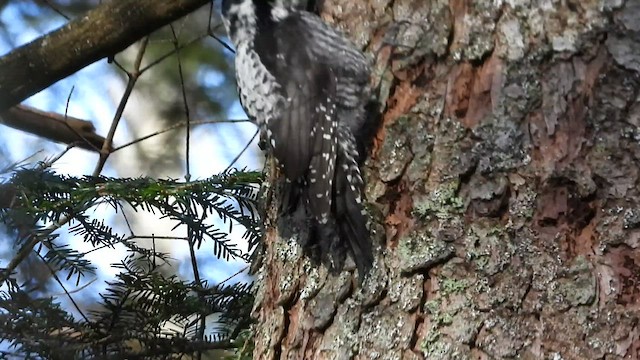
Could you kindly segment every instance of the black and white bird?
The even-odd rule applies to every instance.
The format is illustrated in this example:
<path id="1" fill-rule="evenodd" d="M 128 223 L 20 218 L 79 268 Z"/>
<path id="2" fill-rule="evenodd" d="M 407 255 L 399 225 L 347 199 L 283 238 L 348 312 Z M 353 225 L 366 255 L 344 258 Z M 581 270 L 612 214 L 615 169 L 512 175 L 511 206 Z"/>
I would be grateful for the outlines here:
<path id="1" fill-rule="evenodd" d="M 358 164 L 359 157 L 356 136 L 361 134 L 366 121 L 365 105 L 369 100 L 370 63 L 362 52 L 342 34 L 325 23 L 316 15 L 293 6 L 289 0 L 222 0 L 223 21 L 229 36 L 236 49 L 235 65 L 241 103 L 248 116 L 260 127 L 268 146 L 281 168 L 290 186 L 284 198 L 297 199 L 296 204 L 305 206 L 314 227 L 314 240 L 327 251 L 347 246 L 357 266 L 361 281 L 373 264 L 372 246 L 362 196 L 364 184 Z"/>

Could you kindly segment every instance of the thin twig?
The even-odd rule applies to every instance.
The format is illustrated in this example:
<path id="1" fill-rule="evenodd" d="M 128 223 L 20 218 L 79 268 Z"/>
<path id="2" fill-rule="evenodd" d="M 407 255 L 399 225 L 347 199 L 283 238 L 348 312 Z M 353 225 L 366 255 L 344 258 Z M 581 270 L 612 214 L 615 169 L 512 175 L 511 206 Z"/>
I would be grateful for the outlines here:
<path id="1" fill-rule="evenodd" d="M 71 302 L 75 308 L 87 323 L 89 323 L 88 319 L 78 305 L 66 288 L 59 277 L 57 276 L 57 272 L 53 269 L 43 256 L 37 251 L 37 255 L 49 270 L 51 275 L 60 286 Z"/>
<path id="2" fill-rule="evenodd" d="M 71 97 L 76 86 L 72 86 L 67 98 L 66 103 L 64 117 L 64 122 L 70 130 L 80 138 L 96 152 L 100 152 L 100 149 L 95 146 L 95 145 L 79 132 L 74 128 L 70 126 L 68 120 L 69 120 L 68 113 Z"/>
<path id="3" fill-rule="evenodd" d="M 235 54 L 235 50 L 229 46 L 226 42 L 223 41 L 214 33 L 224 25 L 222 23 L 218 23 L 215 27 L 212 27 L 212 19 L 214 18 L 213 13 L 214 11 L 213 2 L 210 3 L 209 12 L 209 18 L 207 30 L 208 35 L 210 36 L 223 46 L 225 48 L 231 52 Z"/>
<path id="4" fill-rule="evenodd" d="M 46 0 L 41 0 L 44 4 L 56 13 L 61 16 L 67 20 L 71 20 L 71 18 L 65 14 L 60 10 L 53 4 L 50 1 Z"/>
<path id="5" fill-rule="evenodd" d="M 115 132 L 122 117 L 126 105 L 133 91 L 134 86 L 139 78 L 140 74 L 141 63 L 149 41 L 149 37 L 148 36 L 143 39 L 134 63 L 133 71 L 127 72 L 128 80 L 127 86 L 119 104 L 114 117 L 109 131 L 104 143 L 98 163 L 94 169 L 93 176 L 97 176 L 101 173 L 110 154 L 109 149 L 112 145 Z M 117 62 L 113 61 L 118 65 Z"/>
<path id="6" fill-rule="evenodd" d="M 64 150 L 60 152 L 60 153 L 49 160 L 43 162 L 41 168 L 43 169 L 52 167 L 54 163 L 58 161 L 61 158 L 70 150 L 76 146 L 73 145 L 68 145 Z"/>
<path id="7" fill-rule="evenodd" d="M 170 25 L 173 38 L 174 48 L 175 49 L 178 62 L 178 69 L 180 81 L 182 97 L 185 113 L 187 130 L 186 133 L 186 155 L 186 169 L 185 180 L 190 181 L 190 169 L 190 113 L 188 105 L 184 80 L 179 43 L 174 27 Z M 195 251 L 195 245 L 194 232 L 190 230 L 188 235 L 189 251 L 194 279 L 198 286 L 202 287 L 202 282 L 199 271 L 197 259 Z M 198 338 L 201 342 L 204 338 L 206 324 L 206 318 L 204 314 L 199 314 L 200 322 L 198 329 Z M 195 215 L 196 211 L 192 209 L 190 204 L 187 204 L 185 211 L 187 215 Z M 196 359 L 201 360 L 203 352 L 198 350 Z M 205 301 L 204 297 L 200 295 L 200 301 Z M 207 215 L 204 213 L 203 217 Z"/>
<path id="8" fill-rule="evenodd" d="M 67 292 L 69 294 L 71 294 L 78 293 L 94 283 L 99 279 L 96 277 L 89 281 L 85 284 Z M 60 295 L 61 294 L 52 294 L 49 296 L 54 297 L 56 297 Z"/>
<path id="9" fill-rule="evenodd" d="M 214 17 L 214 2 L 210 2 L 209 7 L 209 12 L 207 29 L 207 33 L 211 33 L 213 32 L 212 25 L 212 21 Z"/>
<path id="10" fill-rule="evenodd" d="M 177 51 L 181 50 L 189 46 L 198 42 L 207 36 L 207 34 L 202 34 L 188 42 L 185 43 L 177 48 L 175 48 L 167 53 L 162 55 L 156 59 L 150 62 L 144 67 L 140 71 L 141 74 L 144 73 L 151 68 L 177 53 Z"/>
<path id="11" fill-rule="evenodd" d="M 185 159 L 186 161 L 186 169 L 185 180 L 189 181 L 191 177 L 190 170 L 190 120 L 191 122 L 189 106 L 187 99 L 186 89 L 184 80 L 184 76 L 182 66 L 181 56 L 179 48 L 179 42 L 175 31 L 173 25 L 169 25 L 173 36 L 174 49 L 175 47 L 178 64 L 178 70 L 181 88 L 182 97 L 187 126 L 185 143 L 186 149 Z"/>
<path id="12" fill-rule="evenodd" d="M 113 148 L 112 153 L 121 150 L 125 148 L 161 134 L 187 126 L 187 121 L 181 122 L 166 128 L 138 138 L 134 140 L 120 146 Z M 232 123 L 245 123 L 251 121 L 248 119 L 228 119 L 226 120 L 213 120 L 191 121 L 189 125 L 192 127 L 198 125 L 209 124 Z"/>
<path id="13" fill-rule="evenodd" d="M 223 284 L 235 277 L 239 275 L 245 271 L 251 266 L 248 265 L 246 266 L 232 275 L 222 281 L 218 283 L 218 286 Z"/>
<path id="14" fill-rule="evenodd" d="M 234 53 L 235 55 L 235 50 L 229 45 L 221 39 L 216 35 L 212 33 L 210 33 L 209 36 L 210 36 L 223 46 L 226 49 L 232 53 Z"/>
<path id="15" fill-rule="evenodd" d="M 254 134 L 252 137 L 242 150 L 242 151 L 237 154 L 237 155 L 225 169 L 222 173 L 229 171 L 232 167 L 246 151 L 259 133 L 259 128 Z"/>
<path id="16" fill-rule="evenodd" d="M 174 49 L 175 49 L 178 62 L 178 69 L 180 81 L 182 97 L 184 108 L 187 128 L 185 141 L 186 143 L 186 169 L 185 180 L 190 181 L 190 170 L 190 113 L 187 98 L 181 59 L 179 43 L 174 27 L 170 24 L 170 28 L 173 36 Z M 194 233 L 190 230 L 189 235 L 189 250 L 195 282 L 202 288 L 202 282 L 199 271 L 195 249 L 195 240 L 193 237 Z M 202 341 L 204 337 L 206 325 L 206 318 L 204 314 L 199 314 L 200 322 L 198 330 L 198 339 Z M 195 215 L 196 212 L 191 208 L 190 204 L 187 204 L 187 215 Z M 197 359 L 201 360 L 203 352 L 201 351 L 197 351 Z M 204 302 L 204 297 L 200 295 L 200 300 Z M 201 216 L 206 216 L 206 213 Z"/>
<path id="17" fill-rule="evenodd" d="M 202 288 L 203 286 L 199 271 L 197 259 L 195 251 L 195 234 L 193 231 L 189 231 L 188 237 L 190 258 L 194 276 L 194 279 L 197 285 Z M 205 315 L 201 313 L 199 316 L 200 323 L 198 329 L 198 339 L 202 341 L 204 339 L 204 335 L 206 326 L 206 319 Z M 185 210 L 186 215 L 191 216 L 195 216 L 195 212 L 191 207 L 190 203 L 187 203 Z M 205 297 L 201 294 L 199 294 L 200 301 L 205 302 Z M 197 353 L 198 360 L 201 360 L 202 352 Z M 203 218 L 206 217 L 206 213 L 203 213 L 202 216 L 203 217 L 200 221 L 204 220 Z"/>
<path id="18" fill-rule="evenodd" d="M 122 212 L 123 217 L 127 226 L 127 227 L 131 234 L 131 236 L 135 236 L 135 235 L 130 222 L 126 214 L 124 207 L 121 203 L 117 203 L 120 208 Z"/>
<path id="19" fill-rule="evenodd" d="M 188 241 L 188 237 L 168 236 L 146 235 L 132 235 L 124 239 L 119 243 L 127 241 L 140 239 L 144 240 L 179 240 Z M 87 251 L 82 254 L 83 256 L 102 249 L 107 248 L 112 248 L 115 243 L 113 244 L 108 244 L 99 246 Z"/>

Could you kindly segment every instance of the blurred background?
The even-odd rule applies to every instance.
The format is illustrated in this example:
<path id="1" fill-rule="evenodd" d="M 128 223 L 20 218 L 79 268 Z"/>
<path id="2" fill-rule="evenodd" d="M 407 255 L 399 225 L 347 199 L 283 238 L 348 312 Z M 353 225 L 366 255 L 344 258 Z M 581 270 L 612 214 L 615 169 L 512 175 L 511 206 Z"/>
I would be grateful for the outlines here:
<path id="1" fill-rule="evenodd" d="M 114 146 L 119 149 L 110 156 L 101 174 L 112 177 L 147 177 L 182 180 L 202 179 L 225 170 L 229 166 L 254 170 L 263 168 L 263 160 L 255 139 L 256 127 L 248 122 L 238 102 L 233 73 L 233 52 L 221 45 L 220 41 L 227 41 L 219 19 L 217 7 L 206 7 L 151 35 L 142 60 L 142 68 L 149 67 L 140 78 L 126 104 L 125 111 L 114 137 Z M 128 80 L 125 70 L 131 71 L 141 45 L 137 43 L 115 57 L 115 62 L 110 63 L 104 59 L 51 86 L 23 103 L 41 110 L 64 114 L 93 122 L 99 135 L 106 136 L 123 97 Z M 0 1 L 0 56 L 53 30 L 98 5 L 100 1 L 64 0 L 30 1 Z M 54 143 L 0 124 L 0 169 L 6 169 L 0 176 L 8 178 L 15 167 L 29 166 L 64 154 L 53 163 L 52 169 L 58 173 L 76 176 L 92 174 L 98 162 L 98 153 L 75 148 L 65 152 L 67 145 Z M 153 246 L 159 251 L 169 253 L 172 260 L 163 270 L 187 280 L 193 280 L 188 243 L 178 238 L 185 236 L 185 230 L 150 213 L 128 211 L 116 213 L 105 205 L 92 216 L 105 219 L 118 233 L 156 236 Z M 82 278 L 79 284 L 67 280 L 68 288 L 82 307 L 90 307 L 117 270 L 110 266 L 124 258 L 123 248 L 117 246 L 87 253 L 86 257 L 98 268 L 96 275 Z M 204 242 L 197 252 L 201 276 L 214 285 L 247 267 L 241 260 L 226 262 L 214 258 L 210 243 Z M 22 279 L 30 288 L 44 296 L 56 296 L 63 291 L 39 261 L 28 259 L 19 269 Z M 15 254 L 14 240 L 0 230 L 0 267 L 5 267 Z M 78 250 L 86 252 L 92 250 L 81 238 L 68 235 L 68 225 L 58 230 L 61 244 L 68 243 Z M 241 239 L 243 230 L 235 227 L 231 237 L 245 250 L 246 246 Z M 151 247 L 151 240 L 140 240 L 140 246 Z M 193 126 L 188 129 L 184 126 L 188 117 Z M 220 223 L 221 229 L 228 229 L 228 225 Z M 65 297 L 59 297 L 64 306 Z"/>

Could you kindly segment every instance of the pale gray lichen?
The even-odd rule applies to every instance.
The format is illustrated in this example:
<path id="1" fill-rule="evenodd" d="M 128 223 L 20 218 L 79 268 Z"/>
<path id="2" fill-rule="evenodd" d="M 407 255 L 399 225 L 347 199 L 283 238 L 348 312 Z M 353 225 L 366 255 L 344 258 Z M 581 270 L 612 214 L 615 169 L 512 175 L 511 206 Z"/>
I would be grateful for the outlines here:
<path id="1" fill-rule="evenodd" d="M 548 298 L 565 303 L 569 306 L 589 305 L 595 300 L 597 288 L 595 276 L 593 272 L 593 266 L 584 256 L 580 255 L 575 258 L 571 267 L 561 272 L 556 286 L 549 288 Z"/>
<path id="2" fill-rule="evenodd" d="M 410 150 L 410 145 L 408 127 L 411 118 L 408 115 L 397 119 L 386 129 L 387 133 L 385 138 L 392 139 L 384 142 L 379 154 L 380 163 L 379 172 L 380 179 L 384 182 L 389 182 L 394 180 L 401 176 L 413 156 Z"/>
<path id="3" fill-rule="evenodd" d="M 419 270 L 426 270 L 439 263 L 451 258 L 455 254 L 452 245 L 431 236 L 426 228 L 421 231 L 415 231 L 399 240 L 398 246 L 396 252 L 398 256 L 401 271 L 409 273 Z"/>
<path id="4" fill-rule="evenodd" d="M 397 302 L 402 310 L 408 312 L 415 310 L 420 305 L 424 292 L 423 286 L 424 280 L 424 274 L 417 274 L 410 277 L 400 277 L 396 279 L 392 279 L 390 282 L 391 286 L 389 289 L 388 294 L 389 300 L 393 303 Z"/>
<path id="5" fill-rule="evenodd" d="M 465 205 L 463 199 L 457 196 L 460 185 L 460 183 L 457 179 L 439 184 L 437 188 L 429 194 L 417 200 L 414 206 L 414 213 L 418 216 L 425 219 L 433 217 L 444 220 L 449 219 L 454 214 L 460 214 L 463 210 Z"/>
<path id="6" fill-rule="evenodd" d="M 640 209 L 635 208 L 633 209 L 626 209 L 624 213 L 623 220 L 623 228 L 626 229 L 634 229 L 640 227 Z"/>
<path id="7" fill-rule="evenodd" d="M 407 313 L 392 305 L 389 309 L 382 310 L 377 308 L 370 312 L 363 315 L 360 330 L 361 333 L 367 334 L 362 350 L 360 354 L 366 358 L 371 358 L 372 353 L 378 351 L 387 352 L 392 349 L 405 349 L 409 347 L 413 335 L 415 324 L 415 319 L 412 315 Z"/>

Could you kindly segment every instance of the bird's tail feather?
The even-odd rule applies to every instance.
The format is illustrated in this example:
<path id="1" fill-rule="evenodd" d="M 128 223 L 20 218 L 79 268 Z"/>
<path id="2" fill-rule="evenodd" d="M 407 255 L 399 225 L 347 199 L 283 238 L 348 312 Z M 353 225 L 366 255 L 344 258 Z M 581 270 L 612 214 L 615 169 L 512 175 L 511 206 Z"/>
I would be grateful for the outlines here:
<path id="1" fill-rule="evenodd" d="M 361 283 L 373 263 L 373 253 L 369 230 L 367 224 L 367 217 L 362 198 L 364 184 L 357 161 L 358 153 L 353 135 L 345 128 L 340 128 L 338 132 L 338 150 L 334 189 L 334 215 L 340 240 L 348 246 L 358 269 Z"/>

